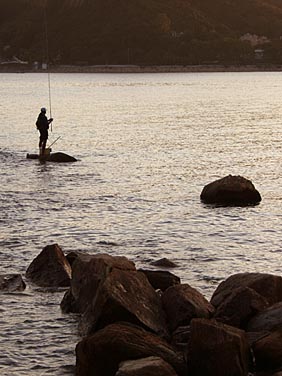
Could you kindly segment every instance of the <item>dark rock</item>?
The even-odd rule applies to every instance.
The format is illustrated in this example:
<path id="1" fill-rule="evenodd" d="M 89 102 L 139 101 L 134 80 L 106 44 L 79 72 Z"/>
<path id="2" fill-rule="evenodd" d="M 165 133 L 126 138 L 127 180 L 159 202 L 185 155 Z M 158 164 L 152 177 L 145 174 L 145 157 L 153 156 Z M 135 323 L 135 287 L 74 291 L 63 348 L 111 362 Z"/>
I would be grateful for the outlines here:
<path id="1" fill-rule="evenodd" d="M 274 331 L 282 327 L 282 302 L 275 304 L 265 309 L 264 311 L 260 312 L 251 319 L 248 324 L 247 329 L 248 331 L 255 332 L 259 332 Z"/>
<path id="2" fill-rule="evenodd" d="M 70 289 L 66 291 L 60 305 L 62 312 L 67 313 L 72 313 L 79 312 L 79 307 L 77 306 L 77 302 L 73 296 L 71 292 L 71 289 Z"/>
<path id="3" fill-rule="evenodd" d="M 77 159 L 67 154 L 60 152 L 56 152 L 58 153 L 51 153 L 49 156 L 42 158 L 44 161 L 58 162 L 59 163 L 76 162 L 77 160 Z M 39 155 L 37 154 L 27 154 L 27 159 L 39 159 Z"/>
<path id="4" fill-rule="evenodd" d="M 257 370 L 271 370 L 273 371 L 281 367 L 282 369 L 282 329 L 280 326 L 280 329 L 274 332 L 273 332 L 259 340 L 253 345 L 253 350 L 256 362 Z"/>
<path id="5" fill-rule="evenodd" d="M 58 153 L 51 153 L 49 157 L 47 159 L 48 161 L 61 163 L 72 162 L 76 162 L 77 160 L 77 159 L 71 156 L 61 152 L 56 152 Z"/>
<path id="6" fill-rule="evenodd" d="M 245 177 L 229 175 L 221 179 L 215 181 L 205 186 L 203 189 L 200 197 L 202 201 L 208 204 L 238 205 L 253 205 L 257 204 L 261 201 L 261 197 L 259 193 L 255 188 L 251 181 L 244 178 Z"/>
<path id="7" fill-rule="evenodd" d="M 190 325 L 186 326 L 182 326 L 177 328 L 172 334 L 170 343 L 179 351 L 181 351 L 187 358 L 187 346 L 191 339 L 191 329 Z"/>
<path id="8" fill-rule="evenodd" d="M 140 325 L 153 332 L 163 337 L 168 337 L 165 319 L 165 315 L 161 305 L 160 297 L 153 288 L 144 274 L 139 272 L 114 269 L 107 277 L 103 283 L 99 287 L 95 298 L 82 317 L 80 328 L 83 334 L 89 334 L 111 323 L 119 321 L 125 321 Z"/>
<path id="9" fill-rule="evenodd" d="M 162 303 L 167 316 L 168 323 L 171 331 L 173 331 L 180 326 L 189 325 L 190 321 L 194 318 L 209 318 L 213 314 L 214 310 L 213 306 L 209 303 L 201 293 L 187 284 L 180 284 L 169 288 L 163 293 L 162 298 Z"/>
<path id="10" fill-rule="evenodd" d="M 219 284 L 212 297 L 211 302 L 213 306 L 218 307 L 236 288 L 241 287 L 247 287 L 251 288 L 264 297 L 265 297 L 269 304 L 271 305 L 277 302 L 282 301 L 282 277 L 269 274 L 259 273 L 239 273 L 231 276 L 224 281 Z"/>
<path id="11" fill-rule="evenodd" d="M 66 257 L 71 267 L 73 265 L 74 261 L 78 258 L 79 254 L 79 253 L 73 251 L 68 253 L 67 252 Z"/>
<path id="12" fill-rule="evenodd" d="M 178 266 L 177 264 L 170 260 L 166 258 L 164 258 L 151 262 L 151 265 L 158 266 L 158 267 L 173 268 Z"/>
<path id="13" fill-rule="evenodd" d="M 0 275 L 0 291 L 7 292 L 23 291 L 26 287 L 26 285 L 22 278 L 23 277 L 19 274 L 3 274 L 5 275 Z"/>
<path id="14" fill-rule="evenodd" d="M 145 274 L 153 288 L 157 290 L 158 289 L 162 291 L 164 291 L 168 288 L 175 285 L 180 284 L 180 278 L 173 274 L 167 271 L 157 271 L 140 269 L 139 271 Z"/>
<path id="15" fill-rule="evenodd" d="M 139 359 L 151 356 L 156 356 L 161 358 L 172 366 L 179 376 L 187 376 L 187 368 L 182 356 L 173 349 L 167 342 L 155 335 L 135 326 L 130 325 L 123 323 L 115 323 L 108 326 L 92 335 L 85 338 L 79 342 L 76 348 L 76 371 L 77 376 L 114 376 L 118 370 L 119 364 L 123 361 L 134 359 Z"/>
<path id="16" fill-rule="evenodd" d="M 93 299 L 95 298 L 98 287 L 106 278 L 111 271 L 115 269 L 128 270 L 136 270 L 134 263 L 123 257 L 115 257 L 105 254 L 90 255 L 84 254 L 85 255 L 80 254 L 73 263 L 72 268 L 72 275 L 71 288 L 67 298 L 61 304 L 61 308 L 66 312 L 82 313 L 86 311 L 87 307 L 92 304 Z M 72 302 L 70 306 L 66 306 L 68 302 Z M 70 294 L 73 297 L 70 299 Z M 71 310 L 75 309 L 75 311 Z"/>
<path id="17" fill-rule="evenodd" d="M 244 331 L 218 322 L 216 320 L 198 319 L 191 320 L 191 335 L 189 359 L 191 375 L 196 376 L 247 376 L 248 372 L 249 352 L 248 342 Z"/>
<path id="18" fill-rule="evenodd" d="M 239 287 L 233 291 L 217 308 L 214 317 L 218 320 L 226 324 L 240 328 L 244 329 L 251 318 L 261 311 L 268 307 L 268 302 L 263 296 L 259 294 L 254 290 L 247 287 Z"/>
<path id="19" fill-rule="evenodd" d="M 34 283 L 42 287 L 65 287 L 70 285 L 71 273 L 71 268 L 68 262 L 61 249 L 57 244 L 52 244 L 54 245 L 49 245 L 43 248 L 42 252 L 34 259 L 28 268 L 26 272 L 26 277 L 30 279 Z"/>
<path id="20" fill-rule="evenodd" d="M 154 376 L 158 375 L 165 376 L 178 376 L 172 366 L 159 357 L 151 356 L 152 357 L 141 358 L 143 359 L 131 360 L 125 361 L 120 363 L 118 371 L 115 376 Z"/>

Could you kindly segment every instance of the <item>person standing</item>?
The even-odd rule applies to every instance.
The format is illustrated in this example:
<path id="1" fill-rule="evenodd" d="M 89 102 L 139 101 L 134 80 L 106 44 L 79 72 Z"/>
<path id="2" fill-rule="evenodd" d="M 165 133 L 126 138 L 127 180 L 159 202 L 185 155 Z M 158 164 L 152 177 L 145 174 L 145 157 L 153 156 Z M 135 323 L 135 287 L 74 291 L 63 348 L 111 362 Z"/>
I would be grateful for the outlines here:
<path id="1" fill-rule="evenodd" d="M 39 144 L 39 157 L 40 157 L 44 156 L 48 135 L 49 124 L 53 121 L 53 118 L 47 119 L 46 113 L 47 111 L 45 107 L 42 107 L 39 115 L 38 116 L 36 123 L 37 129 L 38 129 L 40 133 Z"/>

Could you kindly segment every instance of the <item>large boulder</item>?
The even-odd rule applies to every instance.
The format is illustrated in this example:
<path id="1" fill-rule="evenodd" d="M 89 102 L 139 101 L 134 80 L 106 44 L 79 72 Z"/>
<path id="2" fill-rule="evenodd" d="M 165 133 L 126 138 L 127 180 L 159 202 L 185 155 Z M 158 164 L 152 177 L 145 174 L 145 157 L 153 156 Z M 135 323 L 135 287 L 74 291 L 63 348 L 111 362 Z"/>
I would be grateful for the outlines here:
<path id="1" fill-rule="evenodd" d="M 26 287 L 26 285 L 22 278 L 23 277 L 19 274 L 3 274 L 5 275 L 0 275 L 0 291 L 7 292 L 23 291 Z"/>
<path id="2" fill-rule="evenodd" d="M 236 288 L 241 287 L 248 287 L 254 290 L 259 294 L 266 298 L 267 302 L 271 305 L 277 302 L 282 301 L 282 277 L 270 274 L 260 273 L 239 273 L 231 276 L 224 281 L 219 284 L 212 297 L 211 302 L 213 306 L 218 307 Z"/>
<path id="3" fill-rule="evenodd" d="M 193 318 L 210 318 L 214 311 L 213 307 L 200 292 L 193 288 L 187 284 L 178 284 L 180 285 L 173 286 L 169 288 L 163 293 L 162 298 L 162 303 L 167 316 L 167 318 L 170 330 L 173 331 L 178 327 L 188 325 Z"/>
<path id="4" fill-rule="evenodd" d="M 66 312 L 82 313 L 86 311 L 89 305 L 91 305 L 99 286 L 114 269 L 127 270 L 135 271 L 136 269 L 133 262 L 124 257 L 115 256 L 111 256 L 107 254 L 98 254 L 94 255 L 82 254 L 78 254 L 72 265 L 72 278 L 70 291 L 67 292 L 61 304 L 61 308 Z"/>
<path id="5" fill-rule="evenodd" d="M 240 328 L 244 329 L 251 318 L 261 311 L 268 307 L 268 302 L 263 296 L 259 294 L 254 290 L 250 288 L 246 287 L 237 287 L 217 308 L 214 317 L 218 320 L 226 324 Z"/>
<path id="6" fill-rule="evenodd" d="M 249 346 L 245 332 L 239 329 L 220 323 L 215 320 L 201 319 L 193 319 L 191 322 L 191 338 L 189 346 L 190 350 L 189 355 L 189 361 L 191 373 L 194 376 L 247 376 L 248 372 L 249 354 Z"/>
<path id="7" fill-rule="evenodd" d="M 257 370 L 271 370 L 273 371 L 277 369 L 282 368 L 282 326 L 277 331 L 273 332 L 257 341 L 253 346 L 253 350 L 257 368 Z"/>
<path id="8" fill-rule="evenodd" d="M 128 360 L 120 363 L 118 371 L 115 376 L 154 376 L 158 375 L 165 376 L 178 376 L 173 368 L 173 367 L 161 358 L 159 357 L 153 356 L 135 360 Z"/>
<path id="9" fill-rule="evenodd" d="M 203 202 L 209 204 L 237 205 L 253 205 L 257 204 L 261 201 L 261 197 L 259 193 L 255 188 L 251 181 L 245 178 L 240 176 L 235 176 L 229 175 L 205 186 L 202 191 L 200 197 Z"/>
<path id="10" fill-rule="evenodd" d="M 160 297 L 153 288 L 144 274 L 136 271 L 126 271 L 118 269 L 114 269 L 107 277 L 104 282 L 100 284 L 95 298 L 92 303 L 86 310 L 81 319 L 80 329 L 83 334 L 89 334 L 111 323 L 119 321 L 125 321 L 140 325 L 153 332 L 163 337 L 168 337 L 165 319 L 165 315 L 161 305 Z"/>
<path id="11" fill-rule="evenodd" d="M 187 376 L 187 368 L 182 356 L 178 353 L 164 340 L 155 335 L 135 326 L 129 325 L 125 323 L 117 323 L 109 325 L 91 336 L 86 337 L 77 344 L 76 351 L 76 376 L 115 376 L 121 362 L 128 360 L 145 358 L 143 357 L 155 356 L 159 357 L 171 365 L 179 376 Z"/>
<path id="12" fill-rule="evenodd" d="M 249 322 L 247 326 L 247 331 L 254 332 L 261 332 L 274 331 L 282 327 L 282 302 L 275 304 L 267 308 L 253 317 Z"/>
<path id="13" fill-rule="evenodd" d="M 148 279 L 153 288 L 157 290 L 158 289 L 162 291 L 164 291 L 168 288 L 172 286 L 180 284 L 180 278 L 177 276 L 173 274 L 168 271 L 158 270 L 157 271 L 151 270 L 140 269 L 139 271 L 144 273 Z"/>
<path id="14" fill-rule="evenodd" d="M 70 286 L 71 274 L 71 268 L 64 254 L 61 249 L 57 244 L 52 244 L 54 245 L 49 245 L 43 248 L 42 252 L 35 258 L 29 266 L 26 272 L 26 277 L 39 286 L 44 287 L 65 287 Z"/>

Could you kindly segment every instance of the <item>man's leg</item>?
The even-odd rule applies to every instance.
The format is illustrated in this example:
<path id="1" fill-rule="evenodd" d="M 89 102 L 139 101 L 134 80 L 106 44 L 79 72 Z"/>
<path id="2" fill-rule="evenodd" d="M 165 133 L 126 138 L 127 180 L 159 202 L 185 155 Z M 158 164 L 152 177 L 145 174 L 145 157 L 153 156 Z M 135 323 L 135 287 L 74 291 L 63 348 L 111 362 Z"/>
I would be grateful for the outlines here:
<path id="1" fill-rule="evenodd" d="M 42 146 L 43 140 L 41 135 L 40 134 L 39 143 L 39 156 L 43 155 L 42 154 Z"/>
<path id="2" fill-rule="evenodd" d="M 41 152 L 42 154 L 40 155 L 44 156 L 45 155 L 45 151 L 47 140 L 48 139 L 44 139 L 42 142 Z"/>

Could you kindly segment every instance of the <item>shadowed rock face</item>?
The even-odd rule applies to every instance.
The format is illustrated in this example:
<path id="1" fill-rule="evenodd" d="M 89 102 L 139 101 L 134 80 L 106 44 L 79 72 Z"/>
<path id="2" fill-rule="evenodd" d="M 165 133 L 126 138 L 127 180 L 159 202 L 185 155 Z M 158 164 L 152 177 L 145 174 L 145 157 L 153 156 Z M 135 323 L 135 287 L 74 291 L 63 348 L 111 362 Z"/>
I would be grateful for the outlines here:
<path id="1" fill-rule="evenodd" d="M 276 331 L 271 333 L 260 339 L 255 343 L 253 347 L 254 353 L 256 360 L 257 370 L 268 370 L 273 371 L 282 367 L 282 331 L 281 327 Z"/>
<path id="2" fill-rule="evenodd" d="M 260 295 L 255 290 L 244 286 L 236 288 L 232 292 L 217 308 L 216 312 L 214 316 L 217 320 L 229 325 L 240 328 L 245 329 L 246 326 L 249 320 L 259 312 L 263 310 L 269 306 L 267 299 Z"/>
<path id="3" fill-rule="evenodd" d="M 245 332 L 239 329 L 226 325 L 220 323 L 215 320 L 201 319 L 193 319 L 191 323 L 190 358 L 189 356 L 191 375 L 196 376 L 244 376 L 248 375 L 249 346 Z"/>
<path id="4" fill-rule="evenodd" d="M 203 202 L 208 204 L 231 205 L 256 205 L 261 201 L 261 197 L 259 193 L 255 188 L 251 181 L 244 178 L 240 176 L 234 176 L 230 175 L 215 181 L 205 186 L 203 189 L 200 197 Z"/>
<path id="5" fill-rule="evenodd" d="M 132 359 L 139 359 L 151 356 L 156 356 L 163 359 L 174 368 L 178 376 L 187 376 L 187 367 L 182 356 L 173 349 L 167 342 L 155 335 L 135 326 L 124 323 L 115 323 L 108 326 L 92 335 L 85 338 L 79 342 L 76 348 L 76 374 L 80 376 L 115 376 L 119 366 L 120 362 Z"/>
<path id="6" fill-rule="evenodd" d="M 274 331 L 282 328 L 282 302 L 280 302 L 273 305 L 258 313 L 250 320 L 247 327 L 247 331 L 256 332 L 261 332 Z"/>
<path id="7" fill-rule="evenodd" d="M 162 296 L 162 300 L 163 306 L 167 316 L 167 320 L 171 331 L 173 331 L 180 326 L 189 325 L 190 321 L 194 318 L 209 318 L 213 314 L 214 310 L 213 306 L 206 300 L 202 294 L 187 284 L 179 284 L 174 286 L 170 287 L 164 292 Z"/>

